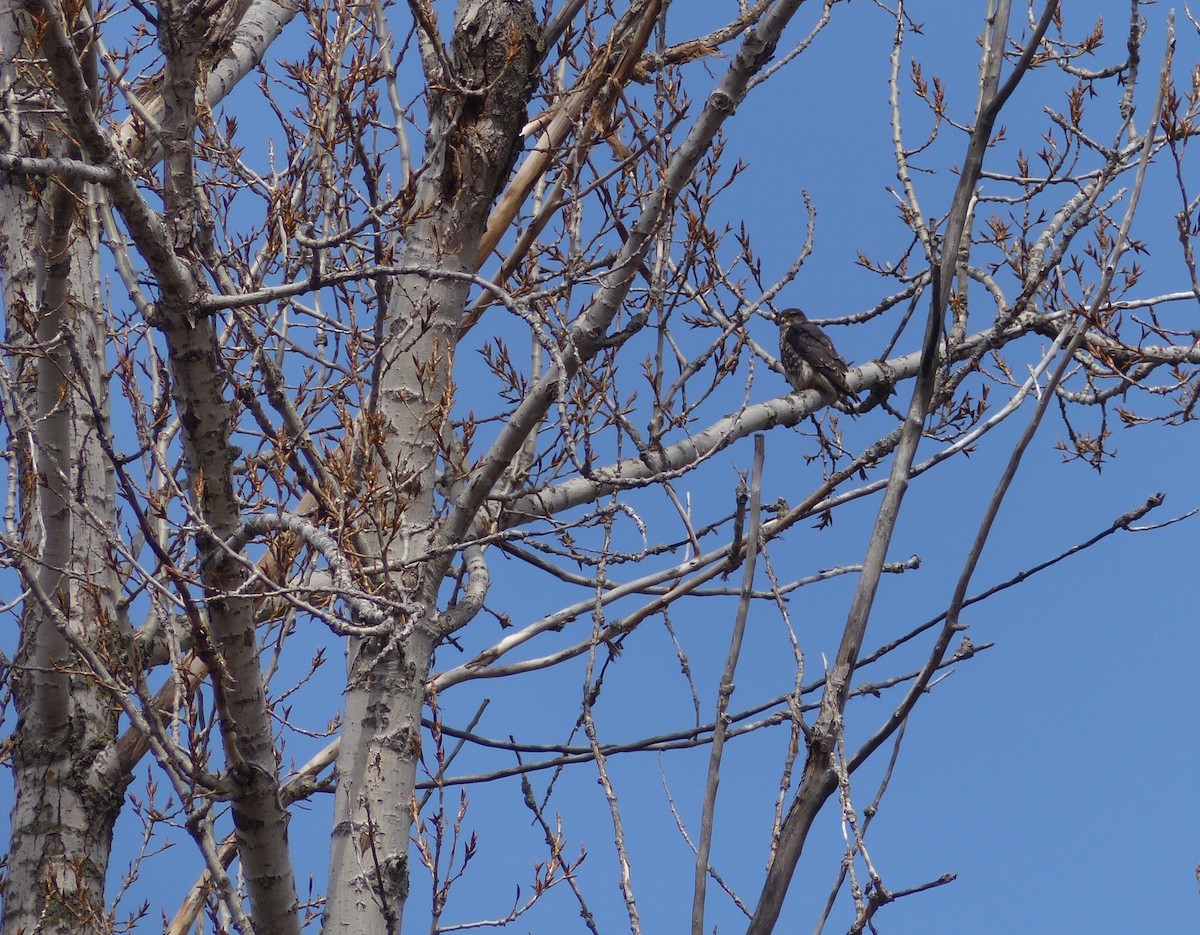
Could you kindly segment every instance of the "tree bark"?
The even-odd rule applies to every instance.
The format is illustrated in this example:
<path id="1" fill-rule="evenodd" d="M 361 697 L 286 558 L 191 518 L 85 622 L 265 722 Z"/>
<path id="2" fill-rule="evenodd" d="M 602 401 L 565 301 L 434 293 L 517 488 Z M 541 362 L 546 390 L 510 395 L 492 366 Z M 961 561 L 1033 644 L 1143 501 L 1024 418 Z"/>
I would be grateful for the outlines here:
<path id="1" fill-rule="evenodd" d="M 393 603 L 396 625 L 390 637 L 352 640 L 348 653 L 348 686 L 324 931 L 370 934 L 398 932 L 408 888 L 407 861 L 426 678 L 440 634 L 437 601 L 441 577 L 421 568 L 436 533 L 434 492 L 444 425 L 453 404 L 452 366 L 460 322 L 470 283 L 440 273 L 472 274 L 488 213 L 513 164 L 533 85 L 538 30 L 531 0 L 460 0 L 447 56 L 426 55 L 431 89 L 430 123 L 420 187 L 399 260 L 401 266 L 425 271 L 393 282 L 373 379 L 377 406 L 367 440 L 379 475 L 372 531 L 387 578 L 380 586 Z"/>
<path id="2" fill-rule="evenodd" d="M 12 685 L 18 720 L 12 757 L 15 791 L 3 920 L 4 933 L 108 931 L 103 894 L 113 832 L 128 777 L 110 774 L 107 753 L 115 737 L 118 711 L 106 685 L 86 675 L 71 642 L 80 640 L 106 659 L 119 660 L 123 649 L 115 609 L 115 580 L 106 542 L 115 499 L 111 467 L 100 444 L 108 407 L 104 319 L 100 300 L 95 189 L 89 184 L 58 179 L 36 180 L 5 174 L 0 177 L 0 259 L 11 380 L 5 416 L 18 458 L 20 524 L 7 546 L 15 554 L 27 593 Z M 58 158 L 79 156 L 56 113 L 32 19 L 14 4 L 0 2 L 0 86 L 21 113 L 19 150 L 32 156 Z M 95 88 L 95 64 L 80 51 L 89 87 Z"/>
<path id="3" fill-rule="evenodd" d="M 181 420 L 191 499 L 203 525 L 197 537 L 207 620 L 193 618 L 193 638 L 211 672 L 224 749 L 238 852 L 256 930 L 281 935 L 299 932 L 298 902 L 287 836 L 288 814 L 281 801 L 275 746 L 255 634 L 254 597 L 247 592 L 247 564 L 226 552 L 223 546 L 241 527 L 241 506 L 233 483 L 236 452 L 229 441 L 236 411 L 225 395 L 226 383 L 213 319 L 196 312 L 205 283 L 199 271 L 182 278 L 176 290 L 162 290 L 157 323 L 166 338 L 175 406 Z M 183 264 L 196 263 L 199 212 L 195 197 L 194 161 L 196 103 L 207 23 L 194 17 L 186 4 L 161 3 L 160 40 L 166 55 L 162 124 L 165 154 L 164 219 L 171 252 Z"/>

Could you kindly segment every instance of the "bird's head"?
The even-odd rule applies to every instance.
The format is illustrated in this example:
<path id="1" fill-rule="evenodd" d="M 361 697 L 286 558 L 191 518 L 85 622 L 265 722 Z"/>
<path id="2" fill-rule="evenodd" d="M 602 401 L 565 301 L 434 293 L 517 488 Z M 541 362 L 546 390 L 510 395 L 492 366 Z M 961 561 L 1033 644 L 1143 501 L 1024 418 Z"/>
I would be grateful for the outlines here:
<path id="1" fill-rule="evenodd" d="M 781 326 L 806 322 L 808 321 L 807 317 L 801 309 L 797 308 L 787 308 L 774 313 L 773 318 L 776 323 Z"/>

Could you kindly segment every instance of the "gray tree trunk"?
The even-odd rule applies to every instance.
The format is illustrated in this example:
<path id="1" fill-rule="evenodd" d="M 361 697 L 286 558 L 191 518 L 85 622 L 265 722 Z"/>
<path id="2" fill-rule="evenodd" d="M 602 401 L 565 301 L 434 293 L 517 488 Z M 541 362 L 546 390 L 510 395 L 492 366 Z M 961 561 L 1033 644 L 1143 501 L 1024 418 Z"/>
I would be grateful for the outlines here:
<path id="1" fill-rule="evenodd" d="M 459 324 L 470 282 L 444 274 L 473 275 L 488 212 L 510 169 L 532 89 L 537 33 L 532 3 L 527 0 L 463 0 L 458 5 L 448 59 L 454 74 L 431 74 L 431 114 L 421 186 L 398 263 L 423 272 L 394 280 L 377 361 L 378 437 L 369 439 L 369 449 L 380 451 L 381 482 L 376 506 L 366 512 L 379 523 L 373 531 L 386 572 L 388 596 L 396 602 L 396 627 L 388 637 L 352 640 L 348 656 L 348 683 L 324 931 L 366 934 L 398 932 L 408 888 L 407 860 L 426 677 L 440 633 L 438 607 L 440 574 L 429 572 L 427 558 L 436 534 L 434 493 L 444 428 L 452 405 L 451 374 Z M 426 70 L 438 68 L 435 57 L 426 56 Z"/>
<path id="2" fill-rule="evenodd" d="M 13 696 L 19 717 L 12 758 L 15 790 L 8 875 L 4 897 L 3 932 L 69 933 L 106 930 L 104 889 L 113 831 L 127 778 L 115 772 L 110 754 L 119 712 L 103 684 L 83 674 L 75 646 L 84 645 L 120 671 L 123 650 L 114 603 L 115 581 L 106 541 L 114 508 L 113 472 L 102 446 L 107 418 L 106 332 L 99 292 L 96 193 L 87 183 L 31 180 L 0 175 L 0 259 L 9 361 L 15 384 L 5 392 L 13 407 L 7 418 L 17 454 L 21 524 L 6 530 L 10 549 L 23 555 L 19 569 L 29 596 L 23 603 L 22 637 L 14 663 Z M 30 43 L 35 24 L 16 4 L 0 3 L 0 85 L 22 113 L 20 147 L 32 156 L 67 157 L 78 155 L 45 91 L 45 64 Z M 84 56 L 86 80 L 94 82 L 94 64 Z"/>

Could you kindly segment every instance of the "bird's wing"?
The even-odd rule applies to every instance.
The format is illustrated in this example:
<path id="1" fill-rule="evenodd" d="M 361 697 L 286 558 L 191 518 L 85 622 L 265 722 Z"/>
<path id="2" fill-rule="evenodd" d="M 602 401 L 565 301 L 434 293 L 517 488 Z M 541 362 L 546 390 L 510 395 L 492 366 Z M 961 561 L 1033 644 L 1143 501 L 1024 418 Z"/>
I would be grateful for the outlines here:
<path id="1" fill-rule="evenodd" d="M 816 373 L 823 377 L 841 394 L 854 395 L 845 378 L 847 364 L 837 351 L 831 339 L 816 324 L 805 321 L 790 330 L 789 336 L 797 352 L 806 360 Z"/>

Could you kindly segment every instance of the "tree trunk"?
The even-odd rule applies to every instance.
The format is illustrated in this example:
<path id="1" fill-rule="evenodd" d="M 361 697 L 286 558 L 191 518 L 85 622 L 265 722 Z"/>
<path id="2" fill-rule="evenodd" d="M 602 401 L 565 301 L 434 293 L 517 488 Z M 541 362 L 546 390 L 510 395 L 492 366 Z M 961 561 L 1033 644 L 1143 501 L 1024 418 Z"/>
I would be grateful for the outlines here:
<path id="1" fill-rule="evenodd" d="M 245 587 L 250 576 L 244 563 L 226 553 L 224 545 L 241 528 L 241 505 L 234 484 L 235 451 L 230 440 L 236 410 L 225 394 L 226 382 L 214 320 L 195 312 L 205 281 L 199 272 L 183 277 L 175 290 L 163 289 L 157 323 L 166 339 L 174 402 L 183 428 L 182 438 L 192 503 L 203 524 L 196 537 L 207 618 L 193 614 L 193 640 L 210 671 L 221 730 L 238 852 L 256 931 L 278 935 L 300 932 L 298 904 L 287 834 L 288 814 L 281 800 L 273 734 L 255 633 L 254 600 Z M 163 87 L 164 219 L 173 256 L 184 263 L 196 263 L 200 217 L 195 195 L 196 104 L 207 23 L 196 18 L 187 4 L 160 3 L 160 41 L 166 56 Z"/>
<path id="2" fill-rule="evenodd" d="M 426 678 L 440 636 L 437 600 L 440 583 L 422 567 L 436 532 L 434 496 L 444 425 L 453 404 L 451 373 L 459 324 L 469 289 L 472 274 L 489 209 L 511 169 L 532 88 L 537 30 L 530 0 L 461 0 L 448 57 L 453 74 L 431 74 L 431 114 L 421 186 L 398 263 L 424 272 L 398 278 L 392 285 L 374 374 L 378 418 L 372 421 L 366 448 L 381 454 L 375 508 L 365 511 L 378 523 L 372 531 L 387 577 L 382 586 L 394 604 L 395 630 L 387 637 L 352 640 L 348 656 L 349 674 L 325 925 L 326 932 L 389 933 L 399 931 L 408 884 L 407 858 Z M 434 55 L 426 59 L 427 70 L 440 68 Z"/>
<path id="3" fill-rule="evenodd" d="M 19 717 L 12 757 L 15 791 L 3 923 L 4 933 L 109 931 L 104 910 L 104 888 L 114 826 L 128 777 L 112 774 L 110 753 L 119 711 L 101 680 L 89 677 L 75 650 L 82 643 L 119 669 L 122 647 L 114 604 L 115 582 L 106 541 L 114 508 L 113 475 L 99 435 L 107 430 L 106 335 L 100 299 L 95 191 L 90 185 L 57 179 L 37 182 L 6 174 L 0 178 L 0 264 L 12 385 L 5 417 L 18 457 L 20 524 L 8 546 L 17 555 L 25 589 L 21 639 L 14 665 L 13 696 Z M 33 156 L 72 157 L 78 154 L 52 108 L 45 107 L 48 85 L 39 49 L 31 46 L 35 24 L 13 4 L 0 4 L 0 84 L 23 109 L 19 147 Z M 94 63 L 81 53 L 87 78 L 94 88 Z"/>

